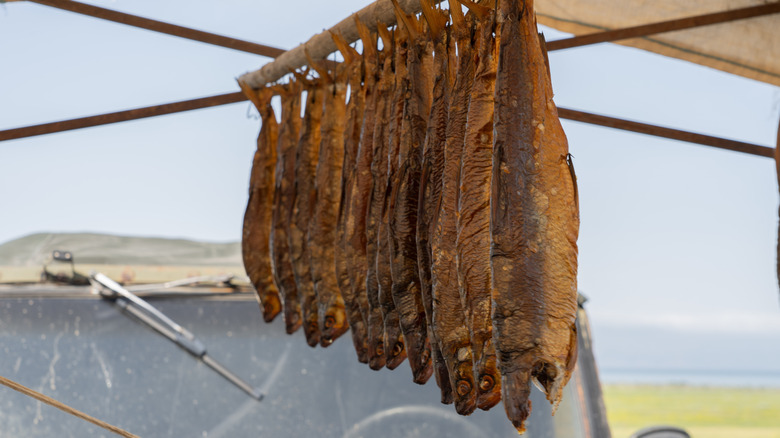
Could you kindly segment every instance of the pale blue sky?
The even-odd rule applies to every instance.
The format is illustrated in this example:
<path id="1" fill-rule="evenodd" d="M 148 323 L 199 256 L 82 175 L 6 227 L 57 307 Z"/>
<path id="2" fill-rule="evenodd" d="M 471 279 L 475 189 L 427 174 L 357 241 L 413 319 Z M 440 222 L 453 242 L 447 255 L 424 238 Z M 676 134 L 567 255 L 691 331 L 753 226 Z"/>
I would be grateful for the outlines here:
<path id="1" fill-rule="evenodd" d="M 775 270 L 778 194 L 773 160 L 564 121 L 577 171 L 581 198 L 580 289 L 592 299 L 589 306 L 597 338 L 597 350 L 608 366 L 623 366 L 627 357 L 617 357 L 618 328 L 669 328 L 680 334 L 681 341 L 705 333 L 715 341 L 720 333 L 731 332 L 729 344 L 756 345 L 750 358 L 735 346 L 700 343 L 702 355 L 723 354 L 724 362 L 692 358 L 654 363 L 670 367 L 744 367 L 780 371 L 780 354 L 765 346 L 780 344 L 780 315 Z M 38 231 L 89 231 L 221 241 L 240 240 L 250 164 L 259 124 L 247 102 L 217 108 L 0 143 L 0 242 Z M 78 117 L 235 91 L 235 77 L 268 62 L 266 58 L 176 38 L 24 2 L 0 5 L 0 129 Z M 780 116 L 780 88 L 611 43 L 550 53 L 556 102 L 562 106 L 773 146 Z M 316 2 L 295 0 L 285 2 L 174 0 L 164 2 L 116 0 L 90 3 L 199 29 L 289 49 L 364 6 L 365 1 Z M 646 344 L 664 354 L 679 346 L 658 347 L 650 338 Z M 548 41 L 562 37 L 559 32 L 546 31 Z M 599 335 L 611 349 L 599 351 Z"/>

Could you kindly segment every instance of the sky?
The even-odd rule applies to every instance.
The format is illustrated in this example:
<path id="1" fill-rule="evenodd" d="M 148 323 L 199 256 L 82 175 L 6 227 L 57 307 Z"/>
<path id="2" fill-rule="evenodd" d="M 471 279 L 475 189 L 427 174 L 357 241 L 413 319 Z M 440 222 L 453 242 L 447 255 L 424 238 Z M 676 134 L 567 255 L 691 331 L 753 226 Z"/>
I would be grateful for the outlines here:
<path id="1" fill-rule="evenodd" d="M 630 367 L 780 371 L 780 309 L 775 269 L 778 213 L 777 177 L 773 160 L 563 120 L 579 181 L 581 215 L 579 288 L 587 296 L 598 361 L 603 369 Z M 43 231 L 60 232 L 90 231 L 143 236 L 179 237 L 219 242 L 240 240 L 249 174 L 259 123 L 255 110 L 245 102 L 221 107 L 0 143 L 0 242 Z M 24 2 L 0 4 L 0 129 L 5 129 L 237 91 L 235 78 L 268 62 L 268 58 L 207 45 Z M 776 144 L 780 105 L 780 88 L 654 54 L 609 43 L 549 53 L 557 105 L 769 146 Z M 290 49 L 366 5 L 367 1 L 318 2 L 291 0 L 284 2 L 176 0 L 165 1 L 91 0 L 95 5 L 286 49 Z M 548 42 L 567 35 L 546 28 Z"/>

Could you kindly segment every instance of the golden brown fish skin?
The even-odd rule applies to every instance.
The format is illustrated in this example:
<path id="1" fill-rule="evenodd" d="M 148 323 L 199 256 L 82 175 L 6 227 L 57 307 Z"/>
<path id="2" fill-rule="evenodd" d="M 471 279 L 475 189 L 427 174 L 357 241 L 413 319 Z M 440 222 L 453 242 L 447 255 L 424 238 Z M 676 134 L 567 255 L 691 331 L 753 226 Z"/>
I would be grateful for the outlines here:
<path id="1" fill-rule="evenodd" d="M 393 370 L 406 359 L 407 354 L 400 326 L 400 317 L 392 296 L 392 257 L 390 243 L 389 220 L 394 207 L 391 203 L 392 184 L 398 167 L 398 155 L 400 144 L 400 131 L 403 114 L 404 97 L 408 88 L 409 79 L 406 64 L 408 48 L 408 42 L 405 36 L 400 32 L 396 31 L 394 35 L 394 49 L 393 66 L 395 79 L 388 121 L 389 125 L 387 153 L 387 183 L 385 189 L 381 218 L 377 239 L 377 271 L 379 286 L 379 297 L 382 308 L 384 321 L 384 344 L 387 357 L 386 362 L 386 368 Z"/>
<path id="2" fill-rule="evenodd" d="M 392 86 L 393 82 L 392 59 L 392 42 L 389 32 L 380 26 L 380 34 L 383 34 L 384 48 L 378 57 L 382 67 L 382 72 L 376 85 L 377 112 L 375 119 L 380 122 L 375 124 L 372 135 L 371 188 L 370 198 L 366 216 L 366 254 L 367 262 L 366 285 L 366 292 L 369 308 L 368 318 L 369 354 L 369 368 L 377 370 L 386 366 L 386 352 L 384 346 L 384 323 L 383 310 L 379 296 L 379 281 L 377 268 L 378 258 L 378 234 L 387 183 L 387 173 L 388 121 L 392 100 Z"/>
<path id="3" fill-rule="evenodd" d="M 249 197 L 243 223 L 242 252 L 244 266 L 252 284 L 255 288 L 258 301 L 262 309 L 264 321 L 270 322 L 281 312 L 282 306 L 273 277 L 271 257 L 269 245 L 272 231 L 272 219 L 274 192 L 274 180 L 278 135 L 278 124 L 270 102 L 274 92 L 269 87 L 258 90 L 253 90 L 244 84 L 240 84 L 243 91 L 249 96 L 261 115 L 262 125 L 257 141 L 257 149 L 254 155 L 249 186 Z"/>
<path id="4" fill-rule="evenodd" d="M 450 79 L 449 69 L 450 53 L 448 31 L 446 27 L 448 16 L 447 11 L 435 10 L 428 0 L 421 0 L 421 6 L 430 26 L 434 47 L 432 103 L 423 149 L 422 168 L 420 181 L 416 243 L 421 292 L 425 308 L 428 336 L 430 343 L 435 379 L 441 390 L 441 403 L 450 404 L 454 401 L 446 363 L 439 347 L 439 341 L 433 328 L 433 300 L 431 288 L 431 269 L 432 259 L 430 239 L 435 225 L 441 191 L 441 178 L 444 160 L 443 153 L 449 104 Z"/>
<path id="5" fill-rule="evenodd" d="M 459 293 L 456 260 L 457 208 L 461 161 L 469 101 L 475 68 L 473 60 L 474 43 L 473 18 L 471 14 L 464 18 L 460 13 L 460 4 L 451 1 L 450 6 L 453 23 L 451 35 L 458 45 L 458 64 L 456 80 L 452 90 L 448 116 L 446 140 L 444 150 L 444 169 L 442 175 L 442 189 L 435 232 L 431 241 L 433 261 L 432 268 L 433 322 L 439 340 L 442 353 L 448 366 L 451 385 L 454 391 L 456 411 L 462 415 L 468 415 L 476 409 L 476 388 L 474 382 L 470 335 Z"/>
<path id="6" fill-rule="evenodd" d="M 350 327 L 353 343 L 360 363 L 368 363 L 367 323 L 362 311 L 359 298 L 353 292 L 350 277 L 350 269 L 348 264 L 347 220 L 350 215 L 350 207 L 355 178 L 355 170 L 365 104 L 365 90 L 362 85 L 362 60 L 359 54 L 340 37 L 333 34 L 333 38 L 344 57 L 347 71 L 346 75 L 350 88 L 349 98 L 346 109 L 347 119 L 343 143 L 344 153 L 342 168 L 341 191 L 337 230 L 337 236 L 335 252 L 335 260 L 336 272 L 340 291 L 345 303 L 347 319 Z"/>
<path id="7" fill-rule="evenodd" d="M 289 233 L 289 222 L 294 202 L 295 194 L 294 180 L 296 147 L 302 122 L 300 115 L 301 92 L 302 86 L 298 81 L 292 81 L 288 84 L 281 86 L 282 111 L 277 150 L 277 165 L 275 175 L 274 209 L 272 219 L 273 232 L 270 241 L 274 279 L 283 302 L 287 306 L 284 310 L 285 322 L 288 333 L 292 333 L 300 324 L 300 309 L 292 304 L 298 302 L 298 293 L 292 267 L 287 237 Z"/>
<path id="8" fill-rule="evenodd" d="M 314 81 L 307 86 L 307 97 L 302 129 L 296 152 L 295 181 L 296 196 L 290 223 L 289 243 L 292 264 L 302 309 L 303 327 L 308 346 L 314 347 L 319 344 L 320 334 L 318 321 L 317 300 L 311 275 L 311 255 L 308 243 L 308 229 L 313 213 L 313 207 L 316 202 L 316 187 L 314 182 L 321 140 L 321 124 L 325 95 L 325 91 L 321 82 Z"/>
<path id="9" fill-rule="evenodd" d="M 394 302 L 399 313 L 399 321 L 415 383 L 424 384 L 433 373 L 424 304 L 422 298 L 417 260 L 416 230 L 421 170 L 421 156 L 430 108 L 432 85 L 432 44 L 427 37 L 424 22 L 404 13 L 396 1 L 394 0 L 400 31 L 406 33 L 409 42 L 407 55 L 408 87 L 405 97 L 400 132 L 397 172 L 394 177 L 390 203 L 393 207 L 389 219 L 392 277 L 393 281 L 392 292 Z"/>
<path id="10" fill-rule="evenodd" d="M 358 303 L 363 315 L 363 323 L 365 328 L 366 356 L 370 366 L 373 358 L 373 368 L 377 366 L 376 353 L 372 354 L 370 339 L 371 331 L 369 320 L 370 308 L 366 285 L 367 263 L 366 218 L 372 183 L 371 164 L 373 156 L 373 139 L 377 99 L 376 87 L 378 78 L 377 63 L 377 38 L 375 33 L 371 33 L 366 26 L 356 18 L 356 23 L 364 48 L 362 56 L 363 78 L 363 91 L 365 101 L 354 174 L 354 179 L 346 223 L 345 249 L 347 253 L 347 263 L 353 295 Z"/>
<path id="11" fill-rule="evenodd" d="M 460 289 L 460 296 L 466 315 L 467 324 L 470 330 L 474 377 L 477 381 L 477 404 L 480 409 L 489 410 L 501 400 L 500 383 L 501 378 L 496 365 L 496 354 L 492 339 L 490 247 L 490 185 L 492 169 L 494 91 L 497 61 L 496 40 L 493 35 L 495 20 L 493 11 L 484 11 L 484 15 L 479 18 L 477 28 L 479 43 L 474 62 L 477 66 L 469 103 L 466 131 L 462 157 L 457 222 L 457 266 Z"/>
<path id="12" fill-rule="evenodd" d="M 344 152 L 343 143 L 346 121 L 346 84 L 344 80 L 345 71 L 336 71 L 335 80 L 325 85 L 326 95 L 321 131 L 322 137 L 315 180 L 317 194 L 313 217 L 309 229 L 309 246 L 311 254 L 311 262 L 312 278 L 318 301 L 318 322 L 320 330 L 320 345 L 326 347 L 349 329 L 344 300 L 340 293 L 336 272 L 335 255 L 340 194 L 340 185 Z"/>
<path id="13" fill-rule="evenodd" d="M 576 301 L 577 243 L 579 216 L 574 177 L 568 157 L 568 146 L 554 104 L 551 84 L 538 38 L 532 0 L 502 0 L 499 11 L 500 46 L 495 97 L 493 171 L 491 187 L 491 258 L 493 282 L 493 336 L 502 378 L 502 395 L 507 415 L 519 432 L 524 431 L 524 423 L 530 412 L 529 394 L 531 380 L 536 379 L 546 391 L 548 400 L 557 405 L 576 359 Z"/>

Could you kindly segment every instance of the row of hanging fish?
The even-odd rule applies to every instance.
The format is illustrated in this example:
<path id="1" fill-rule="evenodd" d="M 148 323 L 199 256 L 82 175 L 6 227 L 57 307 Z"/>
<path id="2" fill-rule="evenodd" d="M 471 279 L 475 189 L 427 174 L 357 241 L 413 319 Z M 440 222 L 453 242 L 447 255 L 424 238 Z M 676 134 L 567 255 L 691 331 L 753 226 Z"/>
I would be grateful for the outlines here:
<path id="1" fill-rule="evenodd" d="M 378 36 L 356 19 L 364 53 L 360 54 L 338 35 L 332 36 L 345 61 L 335 66 L 309 61 L 312 71 L 297 72 L 288 83 L 255 90 L 242 86 L 260 112 L 262 124 L 252 170 L 249 201 L 244 221 L 243 258 L 267 322 L 282 313 L 289 334 L 302 327 L 309 345 L 326 347 L 350 329 L 358 360 L 373 369 L 396 368 L 406 360 L 411 367 L 414 383 L 423 384 L 434 374 L 444 404 L 454 403 L 457 412 L 466 416 L 478 408 L 488 410 L 503 400 L 507 416 L 521 433 L 530 411 L 530 382 L 536 382 L 556 407 L 576 362 L 576 282 L 579 217 L 576 181 L 566 141 L 554 104 L 544 42 L 538 33 L 531 0 L 450 1 L 450 11 L 435 8 L 423 0 L 421 16 L 405 14 L 394 0 L 399 25 L 392 30 L 379 24 Z M 281 117 L 278 123 L 270 102 L 275 94 L 281 95 Z M 306 104 L 301 117 L 303 90 Z"/>

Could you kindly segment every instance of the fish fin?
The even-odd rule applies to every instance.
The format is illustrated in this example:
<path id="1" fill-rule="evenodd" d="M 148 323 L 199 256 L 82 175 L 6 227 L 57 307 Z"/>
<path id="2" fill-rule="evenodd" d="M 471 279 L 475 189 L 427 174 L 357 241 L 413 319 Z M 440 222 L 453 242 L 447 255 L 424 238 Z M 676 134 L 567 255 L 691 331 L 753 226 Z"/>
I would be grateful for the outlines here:
<path id="1" fill-rule="evenodd" d="M 380 22 L 377 22 L 377 30 L 380 38 L 381 38 L 383 45 L 383 52 L 392 53 L 392 50 L 387 50 L 392 48 L 393 44 L 393 38 L 392 31 L 385 25 Z"/>
<path id="2" fill-rule="evenodd" d="M 333 81 L 332 75 L 326 66 L 321 62 L 314 61 L 307 49 L 304 48 L 304 52 L 308 63 L 318 74 L 322 80 L 329 83 Z"/>
<path id="3" fill-rule="evenodd" d="M 481 20 L 488 16 L 491 12 L 493 8 L 486 6 L 482 4 L 478 4 L 470 0 L 455 0 L 459 3 L 467 7 L 471 13 L 475 14 L 478 19 Z"/>
<path id="4" fill-rule="evenodd" d="M 354 18 L 359 36 L 363 43 L 363 57 L 377 57 L 377 34 L 370 31 L 368 27 L 362 22 L 355 13 Z"/>
<path id="5" fill-rule="evenodd" d="M 400 29 L 403 28 L 403 30 L 411 41 L 420 38 L 420 30 L 418 27 L 418 22 L 415 16 L 407 14 L 401 7 L 397 0 L 391 0 L 394 6 L 398 24 Z M 404 26 L 400 26 L 401 23 Z"/>
<path id="6" fill-rule="evenodd" d="M 359 59 L 359 53 L 353 48 L 349 44 L 344 38 L 343 35 L 339 34 L 329 31 L 330 34 L 339 51 L 344 58 L 346 63 L 350 64 L 354 62 Z"/>
<path id="7" fill-rule="evenodd" d="M 423 15 L 428 23 L 431 36 L 437 39 L 446 26 L 448 20 L 448 16 L 446 12 L 436 8 L 435 10 L 430 0 L 420 0 Z"/>

